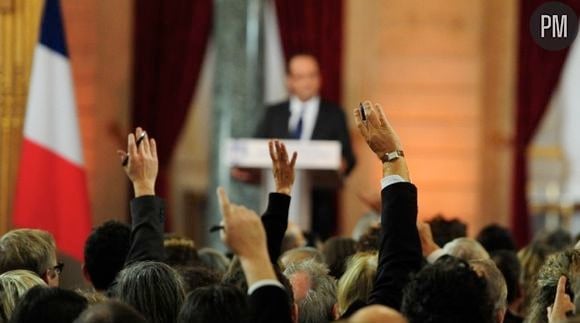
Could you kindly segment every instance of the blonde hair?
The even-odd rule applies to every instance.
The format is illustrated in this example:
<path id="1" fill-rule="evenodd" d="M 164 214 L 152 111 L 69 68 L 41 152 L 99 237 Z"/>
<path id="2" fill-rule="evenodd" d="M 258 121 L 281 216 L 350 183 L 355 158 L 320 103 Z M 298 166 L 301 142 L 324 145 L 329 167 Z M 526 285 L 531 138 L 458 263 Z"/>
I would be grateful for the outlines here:
<path id="1" fill-rule="evenodd" d="M 53 237 L 49 232 L 36 229 L 18 229 L 7 232 L 0 240 L 0 273 L 12 270 L 23 269 L 32 271 L 42 277 L 50 267 L 54 266 L 56 262 L 56 245 Z"/>
<path id="2" fill-rule="evenodd" d="M 367 302 L 373 287 L 373 285 L 376 274 L 378 262 L 378 257 L 376 252 L 369 252 L 365 253 L 358 253 L 352 256 L 347 263 L 347 268 L 345 272 L 338 283 L 337 299 L 341 316 L 356 300 Z"/>
<path id="3" fill-rule="evenodd" d="M 9 320 L 16 305 L 20 298 L 31 288 L 38 285 L 46 286 L 46 284 L 38 275 L 31 271 L 25 270 L 12 270 L 14 271 L 9 271 L 0 275 L 0 321 L 7 321 Z"/>

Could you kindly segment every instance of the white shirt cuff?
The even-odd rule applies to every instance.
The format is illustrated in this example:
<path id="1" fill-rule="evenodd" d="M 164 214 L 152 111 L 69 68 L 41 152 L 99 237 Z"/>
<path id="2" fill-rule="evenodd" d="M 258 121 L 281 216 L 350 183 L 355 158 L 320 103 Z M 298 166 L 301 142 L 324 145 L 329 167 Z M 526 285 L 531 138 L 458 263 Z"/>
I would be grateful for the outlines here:
<path id="1" fill-rule="evenodd" d="M 442 248 L 440 248 L 434 251 L 426 257 L 428 263 L 432 264 L 438 260 L 441 257 L 447 254 Z"/>
<path id="2" fill-rule="evenodd" d="M 389 175 L 387 176 L 386 176 L 381 179 L 381 183 L 382 189 L 386 188 L 386 187 L 396 183 L 405 182 L 409 182 L 403 178 L 399 175 Z"/>
<path id="3" fill-rule="evenodd" d="M 250 295 L 256 290 L 259 288 L 266 286 L 276 286 L 285 290 L 285 288 L 278 280 L 268 279 L 263 279 L 265 280 L 260 280 L 252 284 L 248 289 L 248 295 Z"/>

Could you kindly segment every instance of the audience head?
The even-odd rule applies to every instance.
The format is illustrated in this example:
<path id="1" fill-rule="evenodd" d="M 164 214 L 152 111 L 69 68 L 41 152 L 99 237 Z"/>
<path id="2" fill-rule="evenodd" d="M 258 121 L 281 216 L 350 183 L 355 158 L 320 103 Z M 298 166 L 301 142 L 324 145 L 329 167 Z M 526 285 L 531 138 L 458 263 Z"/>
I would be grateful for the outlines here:
<path id="1" fill-rule="evenodd" d="M 217 284 L 221 281 L 221 277 L 218 273 L 214 272 L 207 268 L 202 266 L 178 266 L 174 268 L 180 275 L 184 282 L 185 286 L 185 292 L 187 293 L 200 287 L 204 287 L 212 285 Z"/>
<path id="2" fill-rule="evenodd" d="M 330 270 L 330 275 L 338 279 L 342 276 L 345 270 L 347 260 L 354 254 L 356 253 L 356 248 L 355 250 L 356 243 L 353 239 L 340 237 L 331 237 L 324 243 L 322 251 L 324 259 Z"/>
<path id="3" fill-rule="evenodd" d="M 184 289 L 184 284 L 181 278 L 177 272 L 169 266 L 163 263 L 148 261 L 132 263 L 120 272 L 117 278 L 117 282 L 114 292 L 115 296 L 122 301 L 132 306 L 146 317 L 150 322 L 163 323 L 175 322 L 178 312 L 185 296 Z"/>
<path id="4" fill-rule="evenodd" d="M 171 266 L 191 266 L 196 264 L 199 262 L 199 258 L 198 253 L 193 240 L 177 235 L 173 234 L 169 234 L 165 236 L 164 243 L 166 258 L 164 262 Z"/>
<path id="5" fill-rule="evenodd" d="M 292 249 L 303 247 L 308 243 L 302 231 L 299 226 L 289 221 L 284 237 L 282 241 L 281 253 L 285 252 Z"/>
<path id="6" fill-rule="evenodd" d="M 490 259 L 488 252 L 482 247 L 480 243 L 473 239 L 469 238 L 457 238 L 447 243 L 443 248 L 446 253 L 453 256 L 466 261 L 481 259 Z"/>
<path id="7" fill-rule="evenodd" d="M 380 226 L 371 226 L 360 238 L 357 243 L 356 248 L 358 252 L 378 252 L 380 245 L 380 241 L 382 230 Z"/>
<path id="8" fill-rule="evenodd" d="M 199 288 L 189 293 L 186 298 L 179 314 L 177 322 L 182 323 L 202 323 L 206 322 L 227 323 L 249 322 L 249 307 L 246 294 L 236 287 L 228 285 L 213 285 Z"/>
<path id="9" fill-rule="evenodd" d="M 510 231 L 506 228 L 496 224 L 492 224 L 483 228 L 479 233 L 477 237 L 477 241 L 490 253 L 499 250 L 507 250 L 516 251 L 516 245 L 512 235 Z"/>
<path id="10" fill-rule="evenodd" d="M 530 306 L 530 310 L 528 318 L 529 322 L 540 323 L 548 323 L 546 309 L 554 303 L 558 281 L 562 275 L 567 276 L 566 292 L 574 303 L 575 295 L 580 295 L 580 250 L 567 250 L 549 256 L 547 260 L 539 272 L 536 289 L 533 300 Z"/>
<path id="11" fill-rule="evenodd" d="M 84 262 L 83 271 L 87 280 L 89 280 L 96 290 L 102 291 L 108 289 L 114 280 L 119 271 L 123 268 L 130 246 L 130 235 L 131 231 L 129 226 L 118 221 L 110 220 L 95 228 L 87 239 L 85 244 L 84 253 Z"/>
<path id="12" fill-rule="evenodd" d="M 443 257 L 434 263 L 423 268 L 414 276 L 405 288 L 403 296 L 402 309 L 403 314 L 407 317 L 410 323 L 489 323 L 494 321 L 493 301 L 490 299 L 485 279 L 477 274 L 467 262 L 453 257 Z"/>
<path id="13" fill-rule="evenodd" d="M 391 323 L 407 323 L 407 321 L 402 315 L 402 314 L 391 308 L 381 305 L 372 305 L 364 308 L 356 312 L 347 322 L 350 323 L 382 323 L 386 322 Z"/>
<path id="14" fill-rule="evenodd" d="M 302 101 L 306 101 L 318 95 L 321 85 L 321 80 L 319 66 L 317 60 L 312 54 L 301 53 L 292 56 L 288 61 L 287 70 L 287 84 L 289 92 L 297 97 Z"/>
<path id="15" fill-rule="evenodd" d="M 300 323 L 313 322 L 325 322 L 337 319 L 336 304 L 336 280 L 328 274 L 328 268 L 323 264 L 313 259 L 309 259 L 301 262 L 295 262 L 288 265 L 284 271 L 284 275 L 290 280 L 292 287 L 295 302 L 298 307 L 298 318 Z"/>
<path id="16" fill-rule="evenodd" d="M 109 300 L 102 303 L 91 306 L 84 311 L 74 323 L 145 323 L 149 322 L 143 316 L 130 306 L 121 302 L 113 300 Z"/>
<path id="17" fill-rule="evenodd" d="M 311 247 L 301 247 L 303 248 L 298 248 L 290 250 L 284 253 L 280 258 L 280 264 L 283 269 L 291 265 L 313 259 L 316 262 L 324 264 L 324 260 L 323 256 L 321 252 L 315 248 Z"/>
<path id="18" fill-rule="evenodd" d="M 198 254 L 201 265 L 206 267 L 217 274 L 222 275 L 226 272 L 229 266 L 230 261 L 220 252 L 212 248 L 203 248 L 199 250 Z"/>
<path id="19" fill-rule="evenodd" d="M 0 238 L 0 273 L 12 270 L 22 269 L 34 272 L 38 275 L 50 286 L 58 286 L 60 270 L 57 263 L 56 246 L 53 236 L 46 231 L 34 229 L 16 229 L 8 232 Z"/>
<path id="20" fill-rule="evenodd" d="M 467 228 L 466 224 L 461 221 L 457 219 L 447 220 L 443 216 L 439 214 L 427 222 L 429 223 L 432 233 L 433 238 L 436 244 L 440 246 L 444 246 L 447 243 L 457 238 L 466 237 L 467 235 Z"/>
<path id="21" fill-rule="evenodd" d="M 562 251 L 569 248 L 573 248 L 573 240 L 571 234 L 567 231 L 559 227 L 558 229 L 550 231 L 540 231 L 533 240 L 538 241 L 551 247 L 556 251 Z"/>
<path id="22" fill-rule="evenodd" d="M 348 262 L 346 271 L 340 279 L 338 283 L 337 298 L 339 311 L 341 315 L 348 309 L 350 305 L 357 301 L 360 301 L 366 304 L 372 290 L 377 270 L 378 261 L 378 257 L 376 253 L 357 253 Z"/>
<path id="23" fill-rule="evenodd" d="M 479 276 L 484 278 L 486 282 L 488 294 L 494 305 L 494 310 L 497 323 L 502 323 L 505 313 L 507 310 L 507 288 L 505 280 L 501 272 L 492 260 L 488 259 L 469 260 L 469 263 Z"/>
<path id="24" fill-rule="evenodd" d="M 16 305 L 22 296 L 31 288 L 38 285 L 46 286 L 46 284 L 36 273 L 26 270 L 12 270 L 4 273 L 0 275 L 0 322 L 6 322 L 9 320 Z"/>
<path id="25" fill-rule="evenodd" d="M 503 275 L 506 283 L 507 291 L 507 303 L 509 305 L 521 298 L 521 286 L 520 282 L 521 270 L 521 266 L 516 254 L 514 251 L 506 250 L 498 250 L 491 253 L 491 258 Z"/>
<path id="26" fill-rule="evenodd" d="M 32 288 L 23 296 L 13 312 L 10 322 L 19 323 L 36 323 L 40 322 L 47 323 L 72 323 L 87 307 L 87 300 L 75 292 L 55 287 L 51 288 L 38 285 Z"/>

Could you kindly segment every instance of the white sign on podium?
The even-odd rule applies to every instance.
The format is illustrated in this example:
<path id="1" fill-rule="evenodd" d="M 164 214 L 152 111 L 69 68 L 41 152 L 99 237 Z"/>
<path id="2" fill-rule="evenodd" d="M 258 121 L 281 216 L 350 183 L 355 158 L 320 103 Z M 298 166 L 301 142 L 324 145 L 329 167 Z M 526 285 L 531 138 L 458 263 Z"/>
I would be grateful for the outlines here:
<path id="1" fill-rule="evenodd" d="M 341 163 L 341 145 L 339 141 L 316 140 L 280 140 L 286 145 L 289 156 L 289 158 L 294 151 L 298 152 L 298 158 L 295 167 L 300 170 L 339 170 Z M 231 167 L 252 168 L 271 168 L 271 161 L 268 148 L 268 140 L 260 139 L 229 139 L 226 157 L 227 162 Z"/>

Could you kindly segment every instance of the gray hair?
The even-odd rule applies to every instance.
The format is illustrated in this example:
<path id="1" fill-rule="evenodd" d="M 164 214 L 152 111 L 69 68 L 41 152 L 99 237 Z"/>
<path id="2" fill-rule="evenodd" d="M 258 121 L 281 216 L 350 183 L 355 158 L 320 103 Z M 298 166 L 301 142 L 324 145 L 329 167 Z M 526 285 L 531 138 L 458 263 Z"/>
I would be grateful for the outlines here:
<path id="1" fill-rule="evenodd" d="M 289 264 L 283 274 L 292 282 L 294 276 L 301 273 L 307 275 L 309 282 L 309 288 L 304 298 L 300 299 L 294 298 L 299 310 L 299 323 L 315 323 L 326 322 L 334 320 L 332 311 L 337 301 L 336 295 L 337 291 L 337 283 L 335 279 L 329 275 L 329 269 L 323 264 L 318 262 L 313 259 L 309 259 L 304 261 Z"/>
<path id="2" fill-rule="evenodd" d="M 469 263 L 474 270 L 482 277 L 486 279 L 488 293 L 490 298 L 494 305 L 494 311 L 505 311 L 507 308 L 507 286 L 502 273 L 497 267 L 493 261 L 489 259 L 480 259 L 469 261 Z"/>
<path id="3" fill-rule="evenodd" d="M 185 292 L 183 280 L 176 271 L 169 266 L 163 263 L 150 261 L 144 261 L 131 264 L 120 272 L 117 278 L 117 283 L 114 289 L 114 295 L 120 300 L 132 306 L 145 316 L 150 322 L 163 323 L 171 323 L 175 322 L 181 306 L 185 297 Z"/>
<path id="4" fill-rule="evenodd" d="M 295 263 L 302 262 L 309 260 L 313 260 L 319 263 L 325 264 L 323 255 L 320 251 L 315 248 L 311 247 L 301 247 L 286 251 L 280 258 L 280 262 L 281 268 L 284 268 L 291 265 Z"/>
<path id="5" fill-rule="evenodd" d="M 446 253 L 460 259 L 467 261 L 482 259 L 491 259 L 488 253 L 479 242 L 473 239 L 469 238 L 457 238 L 445 244 L 443 248 Z"/>

